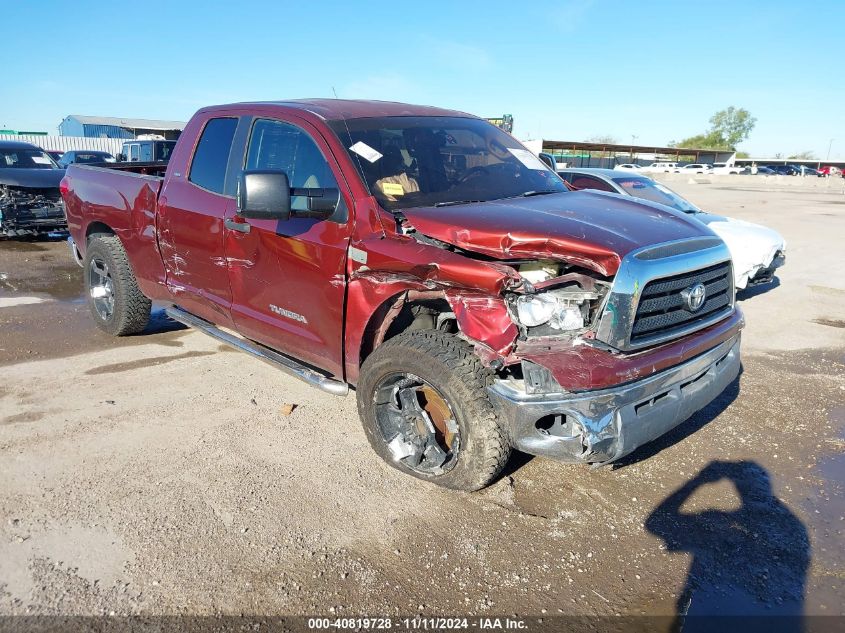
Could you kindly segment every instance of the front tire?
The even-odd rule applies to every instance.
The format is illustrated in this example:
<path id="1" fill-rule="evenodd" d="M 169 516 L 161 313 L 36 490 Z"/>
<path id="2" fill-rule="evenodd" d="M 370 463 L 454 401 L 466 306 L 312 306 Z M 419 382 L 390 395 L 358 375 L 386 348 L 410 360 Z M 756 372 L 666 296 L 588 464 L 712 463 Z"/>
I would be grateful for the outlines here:
<path id="1" fill-rule="evenodd" d="M 474 491 L 488 485 L 503 469 L 510 455 L 511 448 L 487 394 L 487 388 L 493 381 L 493 373 L 483 366 L 469 345 L 453 335 L 433 330 L 405 332 L 389 340 L 376 349 L 363 364 L 357 389 L 358 410 L 367 437 L 375 452 L 392 466 L 407 474 L 452 489 Z"/>
<path id="2" fill-rule="evenodd" d="M 114 336 L 125 336 L 142 332 L 149 322 L 151 311 L 151 302 L 139 289 L 125 250 L 117 236 L 108 234 L 97 234 L 89 240 L 84 260 L 85 287 L 90 309 L 95 322 L 99 328 Z"/>

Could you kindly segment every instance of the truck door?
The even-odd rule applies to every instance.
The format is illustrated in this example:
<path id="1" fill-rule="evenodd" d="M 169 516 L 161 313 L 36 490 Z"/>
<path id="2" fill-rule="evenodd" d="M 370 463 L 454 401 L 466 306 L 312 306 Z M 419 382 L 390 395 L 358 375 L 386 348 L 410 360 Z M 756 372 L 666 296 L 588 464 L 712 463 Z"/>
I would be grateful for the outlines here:
<path id="1" fill-rule="evenodd" d="M 339 168 L 319 132 L 307 123 L 292 117 L 287 121 L 276 118 L 258 118 L 253 121 L 243 163 L 244 169 L 280 169 L 286 172 L 292 188 L 339 188 L 341 203 L 330 218 L 304 217 L 308 200 L 302 196 L 292 197 L 292 217 L 286 221 L 246 219 L 237 215 L 237 208 L 232 209 L 225 230 L 226 255 L 232 292 L 232 317 L 238 330 L 246 336 L 339 376 L 343 376 L 342 347 L 346 256 L 350 229 L 346 211 L 351 200 Z"/>
<path id="2" fill-rule="evenodd" d="M 159 205 L 159 243 L 167 275 L 168 286 L 179 305 L 203 318 L 219 324 L 231 325 L 229 310 L 232 299 L 224 252 L 224 219 L 235 207 L 236 179 L 229 177 L 229 159 L 239 119 L 230 115 L 207 120 L 185 173 L 175 174 L 167 180 Z"/>

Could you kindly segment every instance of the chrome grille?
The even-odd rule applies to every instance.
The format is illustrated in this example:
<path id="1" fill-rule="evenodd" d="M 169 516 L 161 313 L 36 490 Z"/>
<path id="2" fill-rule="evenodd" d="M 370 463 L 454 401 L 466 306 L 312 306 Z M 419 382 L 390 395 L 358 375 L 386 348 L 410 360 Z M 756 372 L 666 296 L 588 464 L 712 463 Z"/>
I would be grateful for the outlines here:
<path id="1" fill-rule="evenodd" d="M 676 332 L 686 331 L 700 323 L 708 322 L 722 313 L 727 314 L 732 309 L 733 285 L 731 262 L 723 262 L 709 267 L 648 282 L 641 292 L 635 318 L 632 327 L 630 341 L 635 344 L 643 343 L 652 338 L 670 336 Z M 700 283 L 704 285 L 706 291 L 704 303 L 699 310 L 693 312 L 686 307 L 681 291 Z"/>

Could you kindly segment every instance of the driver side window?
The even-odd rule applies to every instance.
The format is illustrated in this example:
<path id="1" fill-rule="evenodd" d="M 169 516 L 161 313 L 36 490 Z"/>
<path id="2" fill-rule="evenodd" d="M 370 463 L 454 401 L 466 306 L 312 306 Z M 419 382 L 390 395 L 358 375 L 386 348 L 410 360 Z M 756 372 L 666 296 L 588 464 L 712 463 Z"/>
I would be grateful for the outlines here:
<path id="1" fill-rule="evenodd" d="M 251 135 L 244 170 L 276 169 L 284 171 L 288 177 L 291 188 L 326 189 L 337 189 L 338 185 L 327 161 L 316 144 L 306 132 L 291 124 L 275 120 L 259 119 L 254 124 Z M 292 196 L 290 208 L 294 211 L 308 211 L 308 199 L 304 196 Z"/>

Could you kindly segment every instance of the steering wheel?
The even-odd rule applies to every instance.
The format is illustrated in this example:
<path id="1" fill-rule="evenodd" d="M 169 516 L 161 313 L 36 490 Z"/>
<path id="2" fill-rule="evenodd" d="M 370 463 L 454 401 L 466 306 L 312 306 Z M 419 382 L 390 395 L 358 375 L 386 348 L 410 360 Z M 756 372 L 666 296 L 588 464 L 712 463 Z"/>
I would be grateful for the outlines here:
<path id="1" fill-rule="evenodd" d="M 511 163 L 499 163 L 494 165 L 484 166 L 479 166 L 473 167 L 468 170 L 459 178 L 458 183 L 464 183 L 480 176 L 503 178 L 507 177 L 509 178 L 518 177 L 520 172 L 519 168 L 515 165 Z"/>

